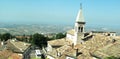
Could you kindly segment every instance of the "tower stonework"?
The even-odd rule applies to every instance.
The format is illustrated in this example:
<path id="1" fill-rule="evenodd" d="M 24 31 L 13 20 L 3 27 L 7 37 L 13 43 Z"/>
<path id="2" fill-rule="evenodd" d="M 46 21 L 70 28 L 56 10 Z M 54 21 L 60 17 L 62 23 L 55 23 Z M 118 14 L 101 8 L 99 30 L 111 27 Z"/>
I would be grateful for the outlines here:
<path id="1" fill-rule="evenodd" d="M 74 44 L 75 45 L 83 42 L 82 39 L 84 38 L 85 26 L 85 22 L 84 17 L 82 11 L 82 5 L 81 3 L 81 7 L 76 18 L 76 20 L 75 24 L 74 29 L 72 29 L 68 31 L 67 32 L 66 38 L 69 42 L 69 39 L 73 45 Z"/>
<path id="2" fill-rule="evenodd" d="M 82 11 L 82 5 L 81 3 L 81 7 L 78 13 L 75 24 L 74 28 L 75 32 L 74 34 L 75 36 L 75 41 L 77 42 L 74 42 L 75 45 L 81 43 L 83 38 L 84 38 L 85 26 L 85 22 L 84 17 Z"/>

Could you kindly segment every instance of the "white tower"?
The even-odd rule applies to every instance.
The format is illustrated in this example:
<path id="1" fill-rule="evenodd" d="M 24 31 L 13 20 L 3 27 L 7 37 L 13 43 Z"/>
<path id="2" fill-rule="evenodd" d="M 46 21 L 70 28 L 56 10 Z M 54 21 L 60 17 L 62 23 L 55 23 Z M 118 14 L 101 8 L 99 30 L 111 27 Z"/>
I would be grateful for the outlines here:
<path id="1" fill-rule="evenodd" d="M 75 38 L 74 43 L 75 46 L 77 43 L 81 43 L 82 40 L 80 39 L 84 38 L 84 32 L 85 24 L 84 17 L 82 13 L 82 4 L 80 4 L 80 9 L 77 16 L 74 28 L 75 32 L 74 34 L 75 36 L 74 40 Z"/>

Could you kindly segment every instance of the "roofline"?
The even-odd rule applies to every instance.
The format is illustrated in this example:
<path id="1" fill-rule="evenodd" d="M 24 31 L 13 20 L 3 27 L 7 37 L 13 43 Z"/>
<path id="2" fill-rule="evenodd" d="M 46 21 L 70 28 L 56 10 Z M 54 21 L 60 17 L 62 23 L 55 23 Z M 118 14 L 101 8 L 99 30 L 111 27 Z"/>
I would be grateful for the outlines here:
<path id="1" fill-rule="evenodd" d="M 76 58 L 76 56 L 64 55 L 67 56 L 71 57 Z"/>
<path id="2" fill-rule="evenodd" d="M 93 33 L 115 33 L 117 32 L 113 32 L 101 31 L 90 31 Z"/>
<path id="3" fill-rule="evenodd" d="M 47 55 L 52 56 L 53 58 L 57 58 L 55 56 L 48 53 L 47 54 Z"/>
<path id="4" fill-rule="evenodd" d="M 86 22 L 78 22 L 76 23 L 82 24 L 86 24 Z"/>

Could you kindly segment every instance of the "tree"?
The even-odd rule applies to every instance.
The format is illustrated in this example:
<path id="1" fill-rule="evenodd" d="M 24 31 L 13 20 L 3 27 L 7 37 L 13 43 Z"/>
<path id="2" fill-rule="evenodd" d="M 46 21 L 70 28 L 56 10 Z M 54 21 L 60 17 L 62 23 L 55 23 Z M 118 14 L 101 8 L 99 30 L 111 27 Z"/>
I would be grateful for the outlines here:
<path id="1" fill-rule="evenodd" d="M 10 33 L 6 33 L 2 35 L 1 38 L 2 42 L 4 39 L 4 41 L 8 41 L 7 40 L 12 38 L 12 35 Z"/>
<path id="2" fill-rule="evenodd" d="M 2 39 L 2 34 L 0 34 L 0 39 Z"/>
<path id="3" fill-rule="evenodd" d="M 36 33 L 36 34 L 33 35 L 33 43 L 41 48 L 43 47 L 47 47 L 47 39 L 48 38 L 44 37 L 44 35 Z"/>
<path id="4" fill-rule="evenodd" d="M 31 35 L 30 34 L 29 43 L 33 43 L 33 35 Z"/>
<path id="5" fill-rule="evenodd" d="M 65 34 L 63 33 L 59 33 L 55 35 L 57 36 L 54 38 L 59 39 L 66 37 L 66 32 Z"/>
<path id="6" fill-rule="evenodd" d="M 44 54 L 41 54 L 41 59 L 46 59 Z"/>

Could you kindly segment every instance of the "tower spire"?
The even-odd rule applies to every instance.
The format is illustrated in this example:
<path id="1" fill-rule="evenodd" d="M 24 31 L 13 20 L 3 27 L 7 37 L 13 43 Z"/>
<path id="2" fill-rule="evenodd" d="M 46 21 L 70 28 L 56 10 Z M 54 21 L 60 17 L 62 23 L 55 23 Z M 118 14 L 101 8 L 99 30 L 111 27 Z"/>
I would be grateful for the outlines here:
<path id="1" fill-rule="evenodd" d="M 80 9 L 82 9 L 82 3 L 80 3 Z"/>
<path id="2" fill-rule="evenodd" d="M 84 19 L 84 17 L 82 11 L 82 3 L 80 3 L 80 9 L 76 18 L 76 22 L 85 22 Z"/>

